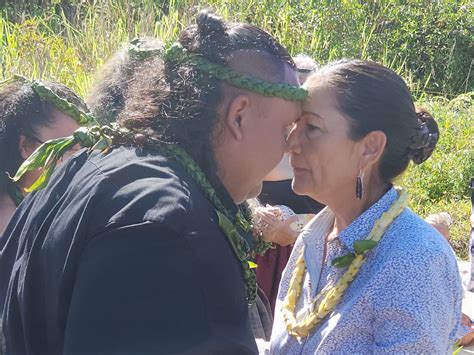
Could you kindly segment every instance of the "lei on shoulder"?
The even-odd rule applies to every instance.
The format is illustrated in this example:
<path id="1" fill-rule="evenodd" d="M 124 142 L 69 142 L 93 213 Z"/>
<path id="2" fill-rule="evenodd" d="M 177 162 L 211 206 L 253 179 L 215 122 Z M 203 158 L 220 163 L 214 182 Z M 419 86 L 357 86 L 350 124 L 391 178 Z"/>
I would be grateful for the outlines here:
<path id="1" fill-rule="evenodd" d="M 54 170 L 57 163 L 66 152 L 76 145 L 93 150 L 99 150 L 105 153 L 117 142 L 123 141 L 124 137 L 132 138 L 132 132 L 122 128 L 117 123 L 101 127 L 89 113 L 83 112 L 66 100 L 58 97 L 47 87 L 32 81 L 32 87 L 36 93 L 76 120 L 80 124 L 90 126 L 78 128 L 71 136 L 54 139 L 44 143 L 22 164 L 12 180 L 16 182 L 28 171 L 42 168 L 42 175 L 26 190 L 29 192 L 41 189 L 46 186 Z M 247 289 L 247 300 L 250 305 L 255 301 L 257 293 L 257 287 L 255 274 L 251 269 L 257 266 L 251 261 L 255 253 L 262 254 L 273 245 L 255 235 L 253 240 L 253 253 L 242 234 L 252 233 L 253 227 L 249 208 L 245 205 L 240 206 L 236 214 L 231 213 L 224 205 L 204 173 L 188 153 L 178 146 L 161 142 L 154 142 L 150 140 L 149 144 L 154 145 L 165 151 L 184 168 L 202 189 L 215 208 L 220 228 L 226 236 L 241 266 Z M 263 95 L 301 101 L 306 99 L 308 92 L 303 88 L 286 84 L 277 84 L 258 79 L 252 76 L 212 62 L 202 56 L 188 52 L 180 44 L 175 44 L 165 51 L 154 48 L 149 49 L 140 47 L 143 43 L 139 40 L 133 40 L 130 44 L 129 49 L 130 53 L 140 58 L 148 58 L 153 55 L 163 55 L 165 62 L 185 63 L 194 67 L 198 70 L 230 84 Z"/>

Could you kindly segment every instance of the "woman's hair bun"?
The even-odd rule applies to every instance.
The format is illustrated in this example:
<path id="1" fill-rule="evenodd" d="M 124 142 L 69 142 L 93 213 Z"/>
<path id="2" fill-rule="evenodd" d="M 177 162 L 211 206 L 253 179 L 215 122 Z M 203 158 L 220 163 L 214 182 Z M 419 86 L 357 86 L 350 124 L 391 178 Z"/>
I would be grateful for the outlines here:
<path id="1" fill-rule="evenodd" d="M 201 37 L 202 38 L 211 37 L 211 38 L 217 35 L 220 36 L 224 35 L 227 29 L 225 21 L 219 16 L 212 12 L 211 10 L 206 9 L 200 11 L 197 17 L 196 24 L 197 22 L 198 31 Z"/>
<path id="2" fill-rule="evenodd" d="M 417 109 L 417 115 L 420 126 L 419 126 L 415 135 L 412 139 L 412 143 L 409 148 L 411 159 L 415 164 L 420 164 L 429 158 L 434 150 L 439 138 L 439 129 L 437 123 L 430 113 L 423 109 Z"/>

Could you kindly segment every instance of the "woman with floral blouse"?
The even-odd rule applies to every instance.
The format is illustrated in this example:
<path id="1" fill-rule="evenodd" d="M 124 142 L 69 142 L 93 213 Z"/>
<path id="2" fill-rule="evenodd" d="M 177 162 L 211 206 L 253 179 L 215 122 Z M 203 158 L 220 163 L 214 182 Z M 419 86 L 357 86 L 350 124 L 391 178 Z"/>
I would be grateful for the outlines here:
<path id="1" fill-rule="evenodd" d="M 310 96 L 303 109 L 303 115 L 290 134 L 289 141 L 292 165 L 294 172 L 293 188 L 296 193 L 309 196 L 328 206 L 310 222 L 297 240 L 280 285 L 270 349 L 271 354 L 382 353 L 447 353 L 455 341 L 461 314 L 461 285 L 454 255 L 447 241 L 436 231 L 408 208 L 407 192 L 393 186 L 393 182 L 407 167 L 410 160 L 419 165 L 430 156 L 438 140 L 439 132 L 436 122 L 428 112 L 416 109 L 406 84 L 395 72 L 374 62 L 354 60 L 343 60 L 329 65 L 310 77 L 306 83 Z"/>

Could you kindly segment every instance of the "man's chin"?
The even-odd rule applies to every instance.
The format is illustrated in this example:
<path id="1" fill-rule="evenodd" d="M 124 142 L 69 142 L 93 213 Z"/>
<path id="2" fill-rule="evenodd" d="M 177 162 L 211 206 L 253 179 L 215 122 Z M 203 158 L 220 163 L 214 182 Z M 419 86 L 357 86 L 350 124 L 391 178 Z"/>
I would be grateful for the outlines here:
<path id="1" fill-rule="evenodd" d="M 249 192 L 247 196 L 247 199 L 255 198 L 259 196 L 261 193 L 263 184 L 262 182 L 257 185 L 250 191 Z"/>

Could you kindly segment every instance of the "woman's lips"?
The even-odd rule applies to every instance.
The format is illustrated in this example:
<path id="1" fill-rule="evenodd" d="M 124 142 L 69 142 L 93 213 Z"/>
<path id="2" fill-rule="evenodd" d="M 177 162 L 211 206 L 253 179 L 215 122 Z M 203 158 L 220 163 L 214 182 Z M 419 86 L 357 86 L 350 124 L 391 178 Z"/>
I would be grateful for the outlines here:
<path id="1" fill-rule="evenodd" d="M 308 169 L 299 167 L 292 166 L 293 170 L 295 174 L 300 174 L 308 171 Z"/>

